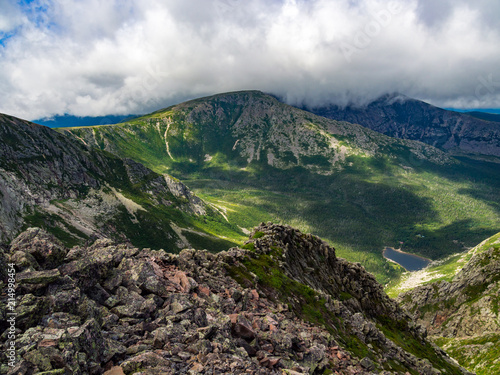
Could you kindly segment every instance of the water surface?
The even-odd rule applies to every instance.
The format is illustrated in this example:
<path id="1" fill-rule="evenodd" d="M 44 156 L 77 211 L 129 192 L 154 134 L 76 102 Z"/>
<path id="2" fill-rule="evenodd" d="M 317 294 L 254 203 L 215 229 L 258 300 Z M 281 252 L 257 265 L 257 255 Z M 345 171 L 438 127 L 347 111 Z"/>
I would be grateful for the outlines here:
<path id="1" fill-rule="evenodd" d="M 403 267 L 408 271 L 417 271 L 422 269 L 426 267 L 432 260 L 415 255 L 407 253 L 387 247 L 384 251 L 383 254 L 384 257 L 397 263 Z"/>

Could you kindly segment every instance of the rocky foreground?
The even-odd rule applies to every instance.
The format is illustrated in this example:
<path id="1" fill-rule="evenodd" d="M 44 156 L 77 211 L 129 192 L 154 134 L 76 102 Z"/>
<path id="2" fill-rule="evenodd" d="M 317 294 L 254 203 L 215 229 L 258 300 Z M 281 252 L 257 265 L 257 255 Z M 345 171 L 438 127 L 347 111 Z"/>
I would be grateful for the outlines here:
<path id="1" fill-rule="evenodd" d="M 16 273 L 15 339 L 10 339 L 7 318 L 9 311 L 8 296 L 3 295 L 0 306 L 1 322 L 1 374 L 300 374 L 466 374 L 446 354 L 425 339 L 425 330 L 414 324 L 395 302 L 387 297 L 375 279 L 358 264 L 352 264 L 336 257 L 334 250 L 318 238 L 288 227 L 269 223 L 258 226 L 244 246 L 216 254 L 205 251 L 185 250 L 175 256 L 162 250 L 141 249 L 100 239 L 90 246 L 68 249 L 43 230 L 32 228 L 21 234 L 0 255 L 3 270 L 10 262 L 15 264 Z M 15 368 L 8 365 L 12 351 L 8 352 L 12 341 L 15 341 Z"/>

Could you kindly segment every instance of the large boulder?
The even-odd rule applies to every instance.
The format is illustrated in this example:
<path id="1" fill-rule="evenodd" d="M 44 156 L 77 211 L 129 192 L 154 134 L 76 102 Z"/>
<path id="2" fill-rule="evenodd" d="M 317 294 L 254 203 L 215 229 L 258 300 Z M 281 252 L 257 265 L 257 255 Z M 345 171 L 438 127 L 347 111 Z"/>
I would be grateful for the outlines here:
<path id="1" fill-rule="evenodd" d="M 31 255 L 42 269 L 52 269 L 61 265 L 68 251 L 61 242 L 52 235 L 42 229 L 34 227 L 35 228 L 30 228 L 23 232 L 11 242 L 10 249 L 10 253 L 22 252 Z"/>

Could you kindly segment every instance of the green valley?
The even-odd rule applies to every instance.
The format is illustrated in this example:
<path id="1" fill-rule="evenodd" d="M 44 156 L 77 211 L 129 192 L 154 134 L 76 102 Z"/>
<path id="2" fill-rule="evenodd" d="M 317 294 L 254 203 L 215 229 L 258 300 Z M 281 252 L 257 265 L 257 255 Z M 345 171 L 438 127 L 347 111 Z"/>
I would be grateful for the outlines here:
<path id="1" fill-rule="evenodd" d="M 243 232 L 263 221 L 283 222 L 327 239 L 337 250 L 339 256 L 361 263 L 383 283 L 393 280 L 401 274 L 402 269 L 383 260 L 382 250 L 386 245 L 399 247 L 399 242 L 404 242 L 405 250 L 429 257 L 435 260 L 462 251 L 497 232 L 500 227 L 500 199 L 496 193 L 500 184 L 500 173 L 495 162 L 466 158 L 456 159 L 441 151 L 419 142 L 391 138 L 357 125 L 326 119 L 281 103 L 274 98 L 259 92 L 237 92 L 199 99 L 177 105 L 125 123 L 92 127 L 59 129 L 64 133 L 86 144 L 142 163 L 157 173 L 169 173 L 182 181 L 224 218 L 225 223 L 203 222 L 204 229 L 219 233 L 236 243 L 243 241 Z M 228 224 L 237 230 L 226 230 Z"/>

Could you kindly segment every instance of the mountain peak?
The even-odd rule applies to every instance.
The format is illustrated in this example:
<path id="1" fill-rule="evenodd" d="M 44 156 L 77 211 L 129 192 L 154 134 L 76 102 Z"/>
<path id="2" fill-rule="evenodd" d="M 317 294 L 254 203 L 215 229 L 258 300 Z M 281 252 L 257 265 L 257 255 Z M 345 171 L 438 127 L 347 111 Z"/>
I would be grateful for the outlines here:
<path id="1" fill-rule="evenodd" d="M 406 102 L 411 100 L 415 100 L 403 94 L 396 92 L 392 93 L 388 93 L 381 96 L 366 105 L 366 106 L 375 105 L 393 105 L 394 103 L 398 103 L 402 104 Z"/>

